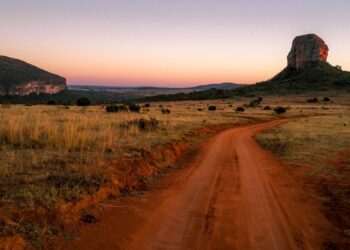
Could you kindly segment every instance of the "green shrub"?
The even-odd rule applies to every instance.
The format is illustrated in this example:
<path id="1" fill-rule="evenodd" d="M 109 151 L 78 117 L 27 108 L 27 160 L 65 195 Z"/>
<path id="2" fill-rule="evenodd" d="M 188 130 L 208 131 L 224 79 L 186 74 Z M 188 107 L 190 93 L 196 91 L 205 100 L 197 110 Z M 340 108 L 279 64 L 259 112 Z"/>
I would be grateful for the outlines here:
<path id="1" fill-rule="evenodd" d="M 310 103 L 317 103 L 319 101 L 318 98 L 315 97 L 315 98 L 308 99 L 307 102 Z"/>
<path id="2" fill-rule="evenodd" d="M 210 111 L 214 111 L 218 108 L 216 106 L 212 105 L 208 107 L 208 110 Z"/>
<path id="3" fill-rule="evenodd" d="M 330 102 L 330 98 L 326 97 L 323 99 L 323 102 Z"/>
<path id="4" fill-rule="evenodd" d="M 129 109 L 125 106 L 117 105 L 109 105 L 111 106 L 106 106 L 106 112 L 116 113 L 121 112 L 127 112 L 128 110 Z"/>
<path id="5" fill-rule="evenodd" d="M 267 105 L 267 106 L 264 107 L 263 110 L 272 110 L 272 108 L 271 107 Z"/>
<path id="6" fill-rule="evenodd" d="M 83 98 L 79 98 L 76 102 L 76 105 L 79 106 L 89 106 L 90 104 L 90 100 L 88 98 L 82 97 Z"/>
<path id="7" fill-rule="evenodd" d="M 258 97 L 258 98 L 251 101 L 248 105 L 248 107 L 258 107 L 262 101 L 263 99 L 260 97 Z"/>
<path id="8" fill-rule="evenodd" d="M 56 102 L 53 100 L 49 100 L 47 103 L 47 105 L 56 105 Z"/>
<path id="9" fill-rule="evenodd" d="M 130 104 L 128 107 L 130 112 L 140 112 L 141 107 L 138 105 L 134 104 Z"/>
<path id="10" fill-rule="evenodd" d="M 148 103 L 146 103 L 146 105 L 145 103 L 143 107 L 148 108 L 150 108 L 151 105 Z"/>
<path id="11" fill-rule="evenodd" d="M 171 112 L 171 110 L 167 109 L 163 109 L 165 108 L 161 109 L 162 114 L 170 114 Z"/>
<path id="12" fill-rule="evenodd" d="M 141 131 L 150 131 L 154 130 L 158 128 L 159 122 L 157 119 L 153 118 L 147 119 L 142 118 L 140 119 L 136 119 L 122 123 L 120 126 L 125 129 L 129 129 L 134 126 L 138 127 Z"/>
<path id="13" fill-rule="evenodd" d="M 242 107 L 240 106 L 236 108 L 236 112 L 243 112 L 246 110 Z"/>

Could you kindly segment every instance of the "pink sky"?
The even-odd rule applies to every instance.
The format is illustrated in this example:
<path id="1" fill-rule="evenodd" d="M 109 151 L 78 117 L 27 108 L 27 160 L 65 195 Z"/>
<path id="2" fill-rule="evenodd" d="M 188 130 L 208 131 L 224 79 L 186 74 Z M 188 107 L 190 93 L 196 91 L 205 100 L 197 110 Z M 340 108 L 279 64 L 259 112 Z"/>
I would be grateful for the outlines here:
<path id="1" fill-rule="evenodd" d="M 342 65 L 343 69 L 350 70 L 350 1 L 344 0 L 323 1 L 309 0 L 280 1 L 240 0 L 204 0 L 200 1 L 140 0 L 131 1 L 107 0 L 92 1 L 84 0 L 71 1 L 37 0 L 2 0 L 0 11 L 0 23 L 1 39 L 0 54 L 21 59 L 67 78 L 69 84 L 134 85 L 171 86 L 190 86 L 207 83 L 222 82 L 252 83 L 270 78 L 281 70 L 286 64 L 286 57 L 295 36 L 308 33 L 315 33 L 322 37 L 330 47 L 329 63 Z"/>

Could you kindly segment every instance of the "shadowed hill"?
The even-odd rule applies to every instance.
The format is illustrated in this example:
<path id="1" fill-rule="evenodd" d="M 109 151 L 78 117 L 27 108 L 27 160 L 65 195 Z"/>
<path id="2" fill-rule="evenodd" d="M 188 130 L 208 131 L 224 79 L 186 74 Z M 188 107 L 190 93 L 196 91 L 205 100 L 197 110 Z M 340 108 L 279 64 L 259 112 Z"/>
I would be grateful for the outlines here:
<path id="1" fill-rule="evenodd" d="M 4 56 L 0 56 L 0 95 L 7 95 L 12 96 L 16 95 L 21 96 L 29 95 L 33 93 L 39 94 L 40 93 L 54 94 L 66 89 L 66 80 L 62 77 L 48 72 L 37 67 L 17 59 L 12 58 Z"/>

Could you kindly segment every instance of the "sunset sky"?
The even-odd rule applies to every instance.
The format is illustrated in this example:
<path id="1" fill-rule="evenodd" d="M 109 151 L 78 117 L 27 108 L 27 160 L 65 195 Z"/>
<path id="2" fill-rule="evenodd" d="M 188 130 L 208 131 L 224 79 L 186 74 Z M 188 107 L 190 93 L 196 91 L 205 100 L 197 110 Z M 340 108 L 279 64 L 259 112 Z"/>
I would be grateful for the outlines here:
<path id="1" fill-rule="evenodd" d="M 328 61 L 332 64 L 337 64 L 350 71 L 350 0 L 344 0 L 175 0 L 13 0 L 1 0 L 0 9 L 0 54 L 17 58 L 66 77 L 69 84 L 119 85 L 186 86 L 217 82 L 252 83 L 270 78 L 286 66 L 286 57 L 295 36 L 308 33 L 316 33 L 325 40 L 330 49 Z"/>

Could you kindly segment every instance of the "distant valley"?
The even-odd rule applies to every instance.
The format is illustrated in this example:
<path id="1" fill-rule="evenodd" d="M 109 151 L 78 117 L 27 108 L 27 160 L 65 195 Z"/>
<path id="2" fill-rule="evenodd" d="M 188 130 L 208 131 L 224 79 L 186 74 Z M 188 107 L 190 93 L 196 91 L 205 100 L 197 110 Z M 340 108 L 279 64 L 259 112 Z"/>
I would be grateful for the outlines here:
<path id="1" fill-rule="evenodd" d="M 224 90 L 230 90 L 235 89 L 239 87 L 244 86 L 244 84 L 231 83 L 227 82 L 225 83 L 215 83 L 195 86 L 193 87 L 185 87 L 181 88 L 171 87 L 162 87 L 142 86 L 132 87 L 126 86 L 128 87 L 120 86 L 109 86 L 77 85 L 68 85 L 68 89 L 74 91 L 79 91 L 100 92 L 107 92 L 119 94 L 131 95 L 146 96 L 150 96 L 168 94 L 187 93 L 195 91 L 200 91 L 213 89 Z"/>

